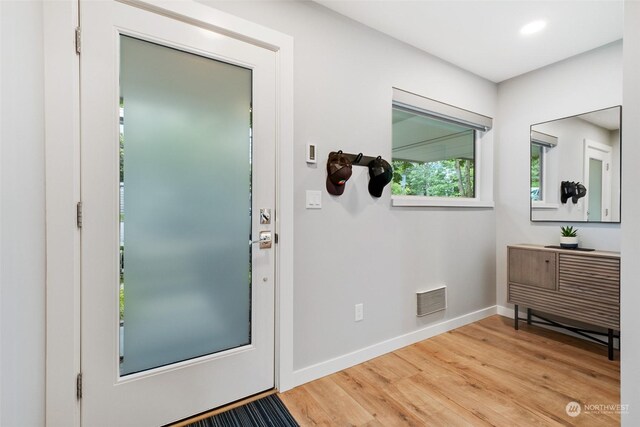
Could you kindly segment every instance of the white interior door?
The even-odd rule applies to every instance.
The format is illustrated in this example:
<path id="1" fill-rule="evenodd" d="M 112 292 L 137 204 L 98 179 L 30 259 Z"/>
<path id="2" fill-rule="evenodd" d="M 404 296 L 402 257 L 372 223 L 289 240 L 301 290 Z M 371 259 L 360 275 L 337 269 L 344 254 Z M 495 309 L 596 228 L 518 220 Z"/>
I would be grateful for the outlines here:
<path id="1" fill-rule="evenodd" d="M 611 200 L 612 166 L 612 147 L 608 145 L 586 139 L 584 142 L 584 184 L 587 188 L 587 193 L 585 197 L 585 220 L 590 221 L 611 221 Z"/>
<path id="2" fill-rule="evenodd" d="M 82 46 L 81 65 L 81 188 L 83 210 L 81 272 L 81 361 L 83 377 L 82 424 L 88 426 L 163 425 L 273 387 L 274 383 L 274 250 L 250 243 L 272 229 L 275 219 L 257 213 L 275 207 L 275 53 L 186 21 L 115 1 L 81 3 Z"/>

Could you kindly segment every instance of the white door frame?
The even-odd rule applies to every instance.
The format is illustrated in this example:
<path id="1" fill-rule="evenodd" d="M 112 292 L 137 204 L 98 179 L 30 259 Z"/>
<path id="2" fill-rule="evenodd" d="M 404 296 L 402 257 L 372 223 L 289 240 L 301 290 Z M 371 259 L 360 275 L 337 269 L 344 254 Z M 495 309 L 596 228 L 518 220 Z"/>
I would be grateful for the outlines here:
<path id="1" fill-rule="evenodd" d="M 612 162 L 612 153 L 613 147 L 608 145 L 585 138 L 584 143 L 583 158 L 584 156 L 583 177 L 584 185 L 589 187 L 589 179 L 590 173 L 589 160 L 592 158 L 603 161 L 603 167 L 608 164 L 609 169 L 603 170 L 602 179 L 602 199 L 607 202 L 601 205 L 601 221 L 608 221 L 604 217 L 611 217 L 611 202 L 612 196 L 611 192 Z M 587 221 L 589 214 L 589 201 L 590 195 L 588 188 L 584 201 L 584 220 Z M 606 209 L 609 215 L 604 215 L 602 211 Z M 591 156 L 594 152 L 597 156 Z"/>
<path id="2" fill-rule="evenodd" d="M 80 426 L 80 404 L 76 396 L 76 378 L 81 366 L 80 352 L 80 233 L 76 225 L 76 206 L 80 196 L 80 147 L 79 58 L 74 50 L 75 30 L 78 24 L 78 2 L 73 0 L 44 2 L 45 104 L 46 253 L 46 368 L 45 413 L 47 426 Z M 284 391 L 293 387 L 293 140 L 293 38 L 289 36 L 198 3 L 181 1 L 120 0 L 124 3 L 182 20 L 273 51 L 277 57 L 276 128 L 276 215 L 275 231 L 278 235 L 278 243 L 275 248 L 276 263 L 275 304 L 275 382 L 277 390 Z"/>

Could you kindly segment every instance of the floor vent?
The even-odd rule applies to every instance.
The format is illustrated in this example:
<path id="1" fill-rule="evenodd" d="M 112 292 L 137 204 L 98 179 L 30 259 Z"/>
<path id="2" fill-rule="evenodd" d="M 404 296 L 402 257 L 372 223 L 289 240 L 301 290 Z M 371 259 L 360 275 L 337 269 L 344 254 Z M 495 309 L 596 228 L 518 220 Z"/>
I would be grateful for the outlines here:
<path id="1" fill-rule="evenodd" d="M 427 291 L 417 293 L 417 316 L 424 316 L 439 311 L 447 309 L 446 300 L 446 286 L 442 286 L 442 287 Z"/>

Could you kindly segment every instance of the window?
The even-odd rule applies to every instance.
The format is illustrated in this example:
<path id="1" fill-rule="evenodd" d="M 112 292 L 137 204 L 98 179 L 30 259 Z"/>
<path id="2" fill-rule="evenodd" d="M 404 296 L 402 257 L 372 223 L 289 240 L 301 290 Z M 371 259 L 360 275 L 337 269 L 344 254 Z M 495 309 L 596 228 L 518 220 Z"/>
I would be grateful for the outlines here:
<path id="1" fill-rule="evenodd" d="M 491 194 L 486 188 L 492 185 L 490 179 L 491 173 L 481 173 L 480 156 L 482 138 L 491 128 L 493 122 L 491 118 L 394 88 L 392 108 L 392 165 L 394 169 L 392 184 L 392 197 L 393 205 L 400 206 L 477 206 L 492 207 L 493 203 L 486 193 Z M 486 183 L 481 182 L 480 176 L 489 177 Z"/>
<path id="2" fill-rule="evenodd" d="M 533 143 L 531 145 L 531 155 L 530 164 L 531 168 L 530 172 L 531 176 L 531 184 L 530 193 L 532 201 L 542 201 L 544 196 L 543 191 L 543 182 L 544 176 L 543 172 L 544 156 L 544 146 Z"/>
<path id="3" fill-rule="evenodd" d="M 531 130 L 530 139 L 530 197 L 534 207 L 542 207 L 547 208 L 552 206 L 545 202 L 546 193 L 544 190 L 546 183 L 546 164 L 545 166 L 548 150 L 558 145 L 558 138 L 538 131 Z"/>
<path id="4" fill-rule="evenodd" d="M 392 158 L 394 173 L 392 184 L 392 195 L 411 195 L 435 197 L 462 197 L 473 198 L 475 194 L 475 130 L 461 125 L 447 122 L 403 108 L 393 107 L 393 133 Z"/>

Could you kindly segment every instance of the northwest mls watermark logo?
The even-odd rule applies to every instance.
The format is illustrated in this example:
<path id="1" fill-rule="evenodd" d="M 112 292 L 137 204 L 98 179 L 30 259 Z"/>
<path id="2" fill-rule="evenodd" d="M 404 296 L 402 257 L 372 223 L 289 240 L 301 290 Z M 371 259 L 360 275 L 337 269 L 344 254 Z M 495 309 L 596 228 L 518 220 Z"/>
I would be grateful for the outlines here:
<path id="1" fill-rule="evenodd" d="M 568 415 L 572 417 L 576 417 L 580 414 L 582 410 L 581 406 L 578 402 L 572 401 L 567 404 L 565 409 L 567 414 Z"/>
<path id="2" fill-rule="evenodd" d="M 570 417 L 578 417 L 581 413 L 604 414 L 627 414 L 629 411 L 629 404 L 595 404 L 587 403 L 581 404 L 572 400 L 566 405 L 565 410 Z"/>

